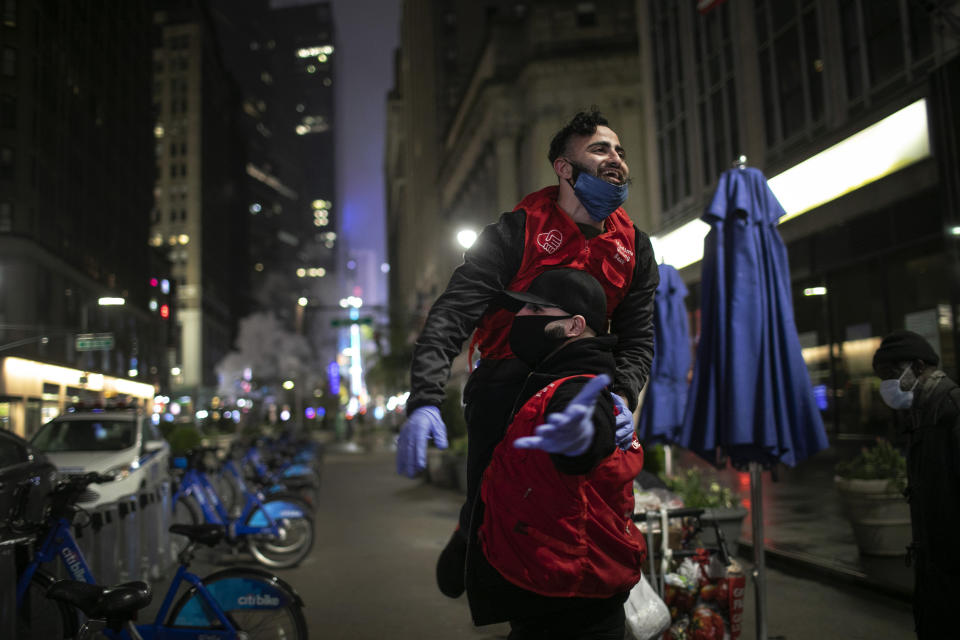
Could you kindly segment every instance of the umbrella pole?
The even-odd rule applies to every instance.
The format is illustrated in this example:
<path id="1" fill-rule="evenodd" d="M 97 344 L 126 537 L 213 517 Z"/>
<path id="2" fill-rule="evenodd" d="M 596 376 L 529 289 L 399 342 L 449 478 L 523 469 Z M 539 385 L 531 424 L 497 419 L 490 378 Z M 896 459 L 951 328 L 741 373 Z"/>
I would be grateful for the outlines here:
<path id="1" fill-rule="evenodd" d="M 762 504 L 762 480 L 760 463 L 755 462 L 749 462 L 753 548 L 754 556 L 754 568 L 752 574 L 755 591 L 756 625 L 756 639 L 767 640 L 766 613 L 765 573 L 765 561 Z"/>

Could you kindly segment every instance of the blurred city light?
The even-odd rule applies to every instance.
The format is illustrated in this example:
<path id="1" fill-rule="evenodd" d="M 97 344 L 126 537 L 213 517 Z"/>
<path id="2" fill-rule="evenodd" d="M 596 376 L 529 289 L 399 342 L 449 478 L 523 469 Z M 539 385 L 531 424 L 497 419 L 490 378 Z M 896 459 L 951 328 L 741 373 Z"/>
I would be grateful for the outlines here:
<path id="1" fill-rule="evenodd" d="M 181 369 L 178 367 L 172 367 L 170 370 L 171 375 L 178 376 L 181 374 Z"/>
<path id="2" fill-rule="evenodd" d="M 120 306 L 125 304 L 125 299 L 121 297 L 102 297 L 98 299 L 98 305 L 103 306 Z"/>
<path id="3" fill-rule="evenodd" d="M 289 420 L 290 418 L 290 411 L 287 409 L 283 409 L 280 413 L 280 420 L 285 422 Z"/>
<path id="4" fill-rule="evenodd" d="M 819 286 L 804 289 L 804 296 L 822 296 L 827 294 L 827 287 Z"/>
<path id="5" fill-rule="evenodd" d="M 477 238 L 477 232 L 471 229 L 463 229 L 457 233 L 457 241 L 463 248 L 468 249 L 474 244 Z"/>
<path id="6" fill-rule="evenodd" d="M 292 390 L 295 386 L 295 382 L 291 380 L 287 380 L 282 383 L 282 387 L 287 390 Z"/>
<path id="7" fill-rule="evenodd" d="M 309 302 L 307 298 L 305 297 L 299 297 L 297 303 L 298 301 L 298 305 L 302 307 L 306 307 L 307 306 Z"/>

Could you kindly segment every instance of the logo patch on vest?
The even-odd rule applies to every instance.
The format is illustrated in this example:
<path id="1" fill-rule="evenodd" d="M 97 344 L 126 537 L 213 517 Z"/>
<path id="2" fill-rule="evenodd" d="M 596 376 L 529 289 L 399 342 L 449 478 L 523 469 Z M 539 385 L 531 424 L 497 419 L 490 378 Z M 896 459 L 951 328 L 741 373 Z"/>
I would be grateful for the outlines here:
<path id="1" fill-rule="evenodd" d="M 549 254 L 553 254 L 560 248 L 563 238 L 562 234 L 558 230 L 554 229 L 547 232 L 541 233 L 537 236 L 537 244 L 545 251 Z"/>
<path id="2" fill-rule="evenodd" d="M 634 252 L 626 248 L 618 238 L 616 242 L 617 255 L 615 256 L 616 260 L 622 264 L 626 264 L 633 258 Z"/>

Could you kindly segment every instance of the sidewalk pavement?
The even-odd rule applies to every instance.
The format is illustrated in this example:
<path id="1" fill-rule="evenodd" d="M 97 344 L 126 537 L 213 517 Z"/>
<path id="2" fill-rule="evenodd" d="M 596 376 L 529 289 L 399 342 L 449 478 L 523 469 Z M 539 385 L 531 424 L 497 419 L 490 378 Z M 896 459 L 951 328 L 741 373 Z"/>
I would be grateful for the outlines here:
<path id="1" fill-rule="evenodd" d="M 762 473 L 764 538 L 767 565 L 800 575 L 870 591 L 908 603 L 912 601 L 913 583 L 912 569 L 906 565 L 905 555 L 890 557 L 875 557 L 860 555 L 850 524 L 843 514 L 839 495 L 833 481 L 835 463 L 854 455 L 859 444 L 832 447 L 815 455 L 792 469 L 782 466 L 777 469 L 778 478 L 775 482 L 771 472 Z M 739 494 L 749 511 L 741 532 L 740 555 L 752 559 L 752 540 L 749 474 L 728 468 L 718 473 L 719 477 Z M 708 464 L 689 452 L 681 451 L 675 455 L 675 468 L 694 465 L 710 469 Z"/>
<path id="2" fill-rule="evenodd" d="M 462 498 L 460 493 L 398 476 L 388 438 L 379 445 L 348 451 L 335 445 L 328 447 L 317 522 L 319 540 L 310 558 L 299 568 L 279 573 L 297 588 L 305 600 L 311 635 L 328 638 L 388 638 L 395 640 L 430 638 L 488 640 L 506 637 L 510 630 L 505 624 L 476 628 L 471 624 L 465 597 L 453 601 L 438 594 L 433 573 L 436 557 L 445 544 L 456 521 Z M 815 580 L 770 566 L 767 572 L 768 630 L 770 637 L 883 640 L 899 640 L 912 637 L 913 623 L 908 603 L 822 575 Z M 742 639 L 755 638 L 754 590 L 748 577 Z M 741 563 L 747 573 L 751 566 L 748 552 Z"/>

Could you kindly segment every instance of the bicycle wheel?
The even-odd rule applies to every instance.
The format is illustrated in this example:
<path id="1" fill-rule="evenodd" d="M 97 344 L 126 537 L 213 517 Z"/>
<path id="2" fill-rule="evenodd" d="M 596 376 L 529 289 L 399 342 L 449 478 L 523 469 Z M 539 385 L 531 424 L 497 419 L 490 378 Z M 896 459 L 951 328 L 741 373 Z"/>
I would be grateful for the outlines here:
<path id="1" fill-rule="evenodd" d="M 302 611 L 303 602 L 296 592 L 284 581 L 264 571 L 250 568 L 231 568 L 210 575 L 202 579 L 203 584 L 234 626 L 252 640 L 307 640 L 307 627 Z M 215 629 L 223 628 L 217 617 L 195 588 L 183 594 L 171 610 L 167 626 L 180 628 Z"/>
<path id="2" fill-rule="evenodd" d="M 201 514 L 201 510 L 192 496 L 180 496 L 174 505 L 174 509 L 171 524 L 185 524 L 192 525 L 202 523 L 203 519 Z M 170 534 L 170 549 L 171 555 L 174 561 L 178 559 L 180 552 L 189 544 L 189 540 L 185 536 Z"/>
<path id="3" fill-rule="evenodd" d="M 248 543 L 250 552 L 259 563 L 270 568 L 287 568 L 295 566 L 307 556 L 312 548 L 314 540 L 314 524 L 312 518 L 312 507 L 295 494 L 273 494 L 263 501 L 263 507 L 252 512 L 247 518 L 245 523 L 249 526 L 267 526 L 268 522 L 264 512 L 279 525 L 280 531 L 279 536 L 250 536 Z"/>
<path id="4" fill-rule="evenodd" d="M 239 490 L 234 479 L 226 473 L 221 473 L 211 477 L 211 481 L 219 498 L 227 512 L 233 517 L 239 515 L 239 510 L 242 505 L 240 499 Z"/>
<path id="5" fill-rule="evenodd" d="M 65 603 L 47 599 L 46 590 L 56 581 L 53 577 L 38 570 L 32 578 L 17 616 L 17 637 L 23 640 L 48 640 L 73 638 L 78 630 L 78 613 Z"/>

